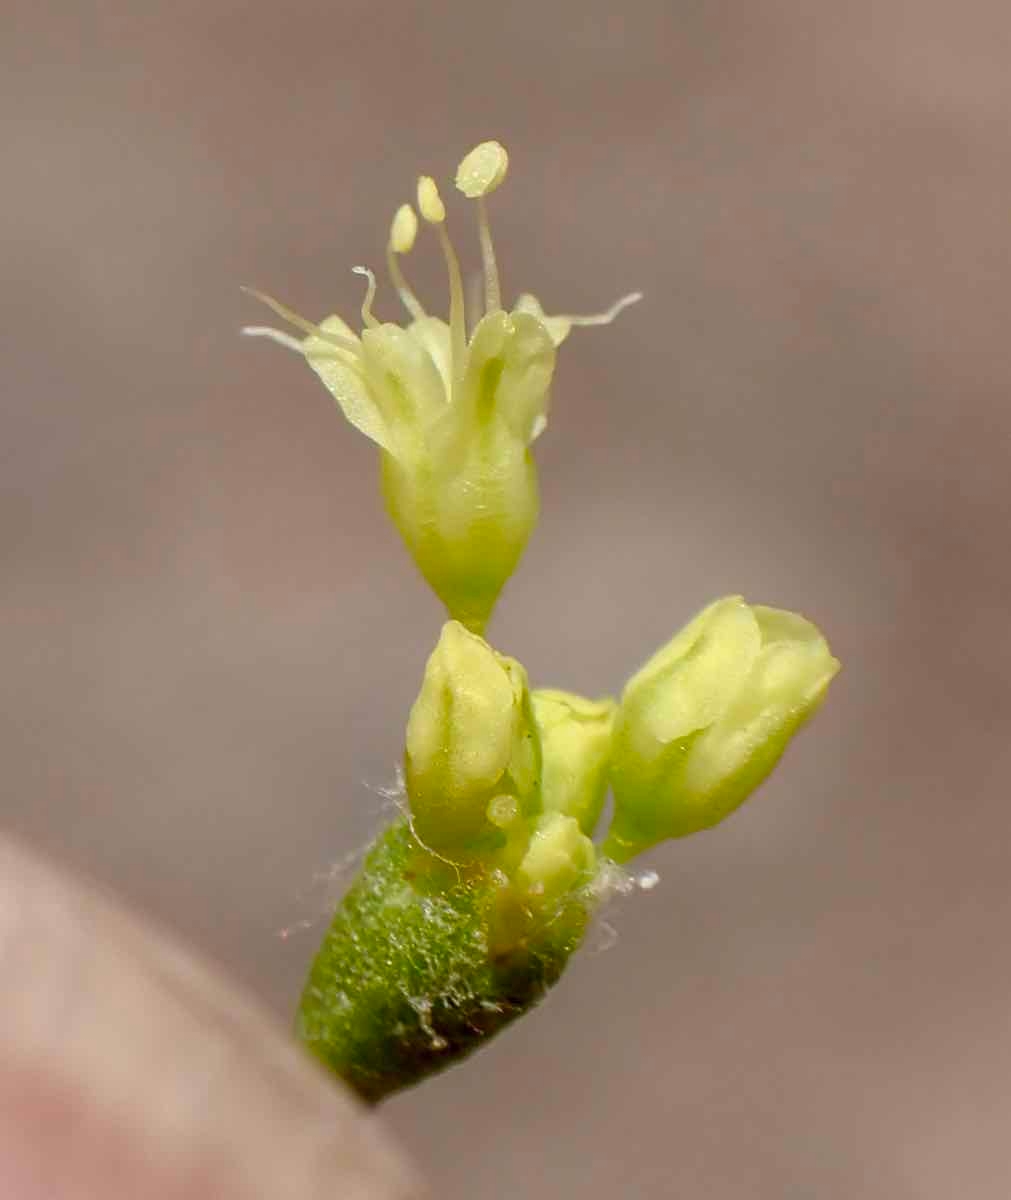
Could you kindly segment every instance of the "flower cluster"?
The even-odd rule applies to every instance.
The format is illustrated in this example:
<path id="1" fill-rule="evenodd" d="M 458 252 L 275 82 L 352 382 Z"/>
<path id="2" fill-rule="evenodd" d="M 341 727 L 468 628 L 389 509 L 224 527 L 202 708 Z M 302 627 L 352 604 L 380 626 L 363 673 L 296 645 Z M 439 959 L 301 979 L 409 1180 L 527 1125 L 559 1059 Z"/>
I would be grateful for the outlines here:
<path id="1" fill-rule="evenodd" d="M 608 698 L 595 701 L 551 689 L 529 692 L 524 668 L 454 622 L 448 623 L 431 658 L 407 728 L 406 782 L 415 831 L 426 846 L 461 863 L 479 857 L 518 877 L 551 891 L 549 874 L 568 873 L 576 861 L 589 872 L 597 857 L 591 840 L 610 784 L 614 795 L 614 816 L 600 853 L 621 863 L 663 839 L 687 835 L 717 824 L 738 807 L 770 773 L 796 731 L 817 709 L 840 666 L 817 629 L 800 615 L 727 596 L 703 610 L 627 682 L 619 704 Z"/>
<path id="2" fill-rule="evenodd" d="M 255 326 L 244 332 L 271 338 L 297 351 L 321 379 L 349 422 L 380 447 L 383 491 L 388 509 L 416 563 L 451 615 L 431 659 L 406 732 L 406 778 L 414 832 L 424 846 L 457 862 L 485 859 L 541 886 L 557 846 L 564 862 L 593 863 L 592 837 L 610 785 L 615 797 L 614 819 L 602 851 L 622 862 L 655 842 L 711 826 L 737 807 L 773 767 L 794 732 L 818 704 L 838 665 L 815 626 L 793 614 L 726 597 L 706 609 L 629 680 L 619 704 L 552 690 L 530 691 L 522 665 L 494 651 L 481 637 L 500 591 L 520 558 L 538 514 L 537 478 L 530 447 L 546 426 L 557 349 L 576 325 L 606 324 L 640 295 L 632 293 L 598 316 L 548 316 L 530 293 L 505 311 L 486 200 L 506 179 L 509 157 L 500 143 L 488 140 L 467 154 L 457 167 L 456 188 L 476 205 L 482 264 L 481 295 L 468 320 L 462 271 L 448 228 L 446 208 L 434 178 L 418 177 L 415 208 L 404 203 L 393 216 L 386 248 L 388 274 L 409 318 L 404 327 L 374 316 L 376 279 L 366 267 L 353 268 L 368 281 L 358 334 L 336 314 L 314 324 L 267 295 L 254 293 L 303 336 Z M 405 278 L 401 260 L 414 248 L 421 214 L 438 239 L 450 283 L 448 321 L 427 312 Z M 519 867 L 529 853 L 540 867 Z"/>
<path id="3" fill-rule="evenodd" d="M 256 294 L 302 336 L 259 327 L 246 330 L 294 349 L 317 374 L 349 422 L 379 446 L 385 503 L 412 556 L 449 613 L 407 722 L 404 757 L 407 809 L 377 838 L 338 909 L 310 970 L 297 1017 L 299 1037 L 370 1102 L 460 1059 L 537 1002 L 558 977 L 582 939 L 599 899 L 619 873 L 606 861 L 623 863 L 660 841 L 709 828 L 733 812 L 765 779 L 795 733 L 819 705 L 839 666 L 817 628 L 796 614 L 727 597 L 707 607 L 628 681 L 619 700 L 586 698 L 554 689 L 531 689 L 524 666 L 493 648 L 482 636 L 499 593 L 519 561 L 537 517 L 539 492 L 530 446 L 545 428 L 557 350 L 575 325 L 605 324 L 638 295 L 627 296 L 598 317 L 548 316 L 531 294 L 504 308 L 486 201 L 507 175 L 508 157 L 498 142 L 483 142 L 461 161 L 455 185 L 476 206 L 482 265 L 481 296 L 468 321 L 463 278 L 438 186 L 429 175 L 418 179 L 416 207 L 402 205 L 392 219 L 386 253 L 389 275 L 409 318 L 403 326 L 378 320 L 373 311 L 377 283 L 371 271 L 357 266 L 367 282 L 359 333 L 334 314 L 315 324 L 268 296 Z M 438 240 L 449 278 L 449 320 L 429 314 L 408 284 L 401 265 L 419 234 L 419 215 Z M 614 803 L 610 826 L 600 844 L 593 842 L 610 787 Z"/>

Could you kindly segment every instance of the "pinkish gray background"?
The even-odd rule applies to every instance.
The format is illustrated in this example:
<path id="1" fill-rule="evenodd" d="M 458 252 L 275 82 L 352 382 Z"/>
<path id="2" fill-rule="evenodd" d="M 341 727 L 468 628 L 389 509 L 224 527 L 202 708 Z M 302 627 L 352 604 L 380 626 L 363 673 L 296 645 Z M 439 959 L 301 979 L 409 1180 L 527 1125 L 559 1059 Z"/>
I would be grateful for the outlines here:
<path id="1" fill-rule="evenodd" d="M 376 829 L 408 708 L 441 619 L 380 511 L 373 448 L 343 424 L 311 374 L 274 347 L 241 341 L 237 327 L 262 315 L 237 287 L 257 283 L 313 314 L 358 308 L 357 262 L 380 265 L 387 220 L 421 169 L 447 177 L 461 153 L 486 136 L 508 143 L 515 168 L 493 209 L 507 290 L 534 289 L 551 309 L 592 310 L 637 286 L 647 299 L 611 329 L 576 333 L 562 351 L 552 424 L 540 445 L 544 518 L 492 632 L 544 684 L 608 691 L 703 602 L 725 591 L 804 610 L 823 626 L 846 667 L 823 714 L 758 800 L 721 829 L 652 853 L 662 884 L 613 912 L 614 945 L 603 929 L 546 1006 L 469 1065 L 389 1104 L 385 1117 L 446 1197 L 999 1198 L 1011 1188 L 1009 631 L 1011 399 L 1011 13 L 1002 1 L 821 0 L 450 3 L 6 3 L 0 52 L 2 326 L 0 480 L 2 825 L 115 890 L 202 948 L 288 1020 L 334 886 L 312 882 Z M 412 273 L 431 300 L 444 288 L 432 244 L 417 250 Z"/>

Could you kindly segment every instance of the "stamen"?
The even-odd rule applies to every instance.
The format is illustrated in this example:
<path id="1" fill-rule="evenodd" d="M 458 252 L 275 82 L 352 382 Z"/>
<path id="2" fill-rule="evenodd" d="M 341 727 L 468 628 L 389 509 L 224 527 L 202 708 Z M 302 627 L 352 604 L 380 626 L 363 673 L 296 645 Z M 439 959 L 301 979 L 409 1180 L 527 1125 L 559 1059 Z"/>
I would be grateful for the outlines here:
<path id="1" fill-rule="evenodd" d="M 353 273 L 365 277 L 368 282 L 366 294 L 361 307 L 361 316 L 364 325 L 369 328 L 376 328 L 380 323 L 371 311 L 376 292 L 376 279 L 374 273 L 369 269 L 363 266 L 356 266 L 351 269 Z"/>
<path id="2" fill-rule="evenodd" d="M 268 295 L 255 289 L 246 287 L 242 290 L 265 304 L 284 320 L 308 335 L 317 337 L 331 345 L 357 356 L 359 352 L 358 344 L 350 339 L 325 330 Z"/>
<path id="3" fill-rule="evenodd" d="M 399 265 L 398 256 L 409 252 L 413 247 L 418 227 L 417 218 L 412 207 L 408 204 L 403 204 L 397 211 L 393 219 L 386 254 L 387 266 L 392 281 L 404 306 L 413 319 L 418 320 L 426 316 L 424 309 L 406 280 Z"/>
<path id="4" fill-rule="evenodd" d="M 588 315 L 557 314 L 560 318 L 565 320 L 574 326 L 597 326 L 609 324 L 626 308 L 640 301 L 644 297 L 642 292 L 633 292 L 622 297 L 603 313 Z"/>
<path id="5" fill-rule="evenodd" d="M 463 287 L 459 262 L 445 227 L 445 209 L 434 180 L 428 176 L 421 176 L 418 181 L 418 206 L 423 218 L 436 227 L 448 272 L 450 293 L 450 327 L 451 335 L 453 392 L 458 394 L 464 375 L 466 348 L 466 336 Z"/>
<path id="6" fill-rule="evenodd" d="M 478 200 L 478 225 L 484 276 L 486 313 L 498 311 L 501 307 L 501 295 L 500 282 L 489 222 L 486 201 L 482 195 Z"/>
<path id="7" fill-rule="evenodd" d="M 475 328 L 484 315 L 484 284 L 483 273 L 475 271 L 468 274 L 465 286 L 465 308 L 467 321 L 468 339 L 472 336 Z"/>
<path id="8" fill-rule="evenodd" d="M 485 286 L 485 303 L 487 313 L 501 309 L 501 288 L 485 198 L 503 182 L 508 170 L 508 155 L 504 147 L 496 141 L 488 141 L 480 144 L 467 154 L 459 164 L 456 176 L 456 186 L 466 197 L 478 200 L 478 222 Z"/>
<path id="9" fill-rule="evenodd" d="M 466 337 L 463 288 L 460 268 L 458 260 L 444 224 L 440 224 L 437 229 L 449 276 L 450 296 L 450 323 L 453 369 L 453 391 L 458 394 L 463 381 L 466 353 Z"/>
<path id="10" fill-rule="evenodd" d="M 241 328 L 240 333 L 244 336 L 267 339 L 297 353 L 304 357 L 304 348 L 302 342 L 297 338 L 289 334 L 271 327 L 261 326 L 247 326 Z"/>

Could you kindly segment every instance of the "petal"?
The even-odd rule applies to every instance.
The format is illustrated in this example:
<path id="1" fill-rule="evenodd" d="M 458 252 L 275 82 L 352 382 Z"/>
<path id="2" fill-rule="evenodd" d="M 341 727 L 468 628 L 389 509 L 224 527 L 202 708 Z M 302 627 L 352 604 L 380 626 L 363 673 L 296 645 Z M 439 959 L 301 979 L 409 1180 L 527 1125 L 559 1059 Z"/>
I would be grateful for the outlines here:
<path id="1" fill-rule="evenodd" d="M 556 347 L 566 339 L 574 326 L 600 326 L 610 324 L 625 308 L 642 300 L 642 293 L 634 292 L 622 296 L 607 309 L 595 314 L 559 314 L 550 316 L 546 315 L 537 298 L 530 294 L 522 294 L 516 304 L 515 312 L 522 311 L 534 316 L 545 326 Z"/>
<path id="2" fill-rule="evenodd" d="M 786 610 L 760 605 L 751 606 L 762 632 L 763 644 L 781 641 L 823 646 L 827 651 L 827 644 L 820 630 L 811 622 L 799 614 Z"/>
<path id="3" fill-rule="evenodd" d="M 715 822 L 737 807 L 765 778 L 778 761 L 794 733 L 815 713 L 840 666 L 817 628 L 796 614 L 756 606 L 756 614 L 768 639 L 755 661 L 746 681 L 718 720 L 693 744 L 682 782 L 687 792 L 708 796 Z"/>
<path id="4" fill-rule="evenodd" d="M 523 444 L 529 444 L 543 428 L 549 401 L 549 390 L 555 362 L 555 347 L 544 325 L 533 316 L 523 313 L 506 314 L 500 311 L 488 315 L 479 322 L 471 341 L 463 387 L 462 416 L 483 424 L 494 418 L 500 419 Z"/>
<path id="5" fill-rule="evenodd" d="M 446 410 L 446 397 L 442 378 L 427 349 L 404 329 L 392 324 L 384 324 L 364 331 L 362 335 L 362 372 L 370 394 L 382 415 L 394 445 L 392 452 L 398 456 L 409 454 L 428 426 Z"/>
<path id="6" fill-rule="evenodd" d="M 513 312 L 518 313 L 522 312 L 534 317 L 543 325 L 556 348 L 567 338 L 572 328 L 572 321 L 564 316 L 548 316 L 536 296 L 525 292 L 518 298 Z"/>
<path id="7" fill-rule="evenodd" d="M 439 373 L 443 383 L 445 401 L 448 403 L 452 390 L 452 366 L 451 333 L 448 324 L 439 318 L 431 316 L 426 316 L 412 322 L 407 328 L 407 332 L 425 349 Z"/>
<path id="8" fill-rule="evenodd" d="M 727 597 L 708 606 L 671 640 L 627 683 L 621 704 L 631 715 L 644 751 L 648 740 L 664 745 L 686 737 L 713 724 L 726 709 L 750 673 L 762 647 L 758 624 L 751 610 L 741 597 Z"/>
<path id="9" fill-rule="evenodd" d="M 346 418 L 352 425 L 385 450 L 392 451 L 392 441 L 388 427 L 373 399 L 358 364 L 350 354 L 338 349 L 318 336 L 310 335 L 302 343 L 305 358 L 337 403 Z M 338 316 L 332 314 L 319 324 L 322 330 L 357 340 L 353 332 Z"/>

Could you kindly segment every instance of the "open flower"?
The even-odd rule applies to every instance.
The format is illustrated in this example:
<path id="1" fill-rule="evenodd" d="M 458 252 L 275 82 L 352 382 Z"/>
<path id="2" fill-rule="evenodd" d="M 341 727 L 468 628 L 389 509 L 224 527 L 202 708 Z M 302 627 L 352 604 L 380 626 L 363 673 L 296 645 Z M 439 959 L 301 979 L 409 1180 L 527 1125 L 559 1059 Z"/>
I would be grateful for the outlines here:
<path id="1" fill-rule="evenodd" d="M 468 333 L 461 268 L 447 230 L 446 211 L 434 179 L 422 175 L 417 184 L 417 208 L 438 237 L 449 278 L 449 321 L 430 315 L 407 283 L 399 261 L 414 246 L 419 220 L 411 205 L 402 205 L 393 218 L 387 249 L 387 270 L 410 319 L 404 327 L 379 321 L 372 310 L 377 285 L 371 270 L 353 268 L 368 281 L 359 334 L 335 314 L 316 325 L 263 293 L 253 293 L 304 336 L 300 339 L 273 329 L 252 326 L 243 332 L 271 338 L 302 354 L 335 399 L 348 421 L 380 447 L 386 506 L 420 570 L 453 617 L 477 633 L 483 631 L 501 589 L 519 561 L 539 512 L 536 473 L 529 447 L 546 426 L 556 351 L 574 325 L 606 324 L 639 295 L 626 296 L 605 313 L 590 317 L 546 316 L 535 296 L 521 295 L 511 311 L 504 311 L 485 198 L 504 181 L 509 158 L 499 142 L 484 142 L 462 160 L 455 179 L 458 189 L 477 204 L 484 291 L 477 319 Z"/>

